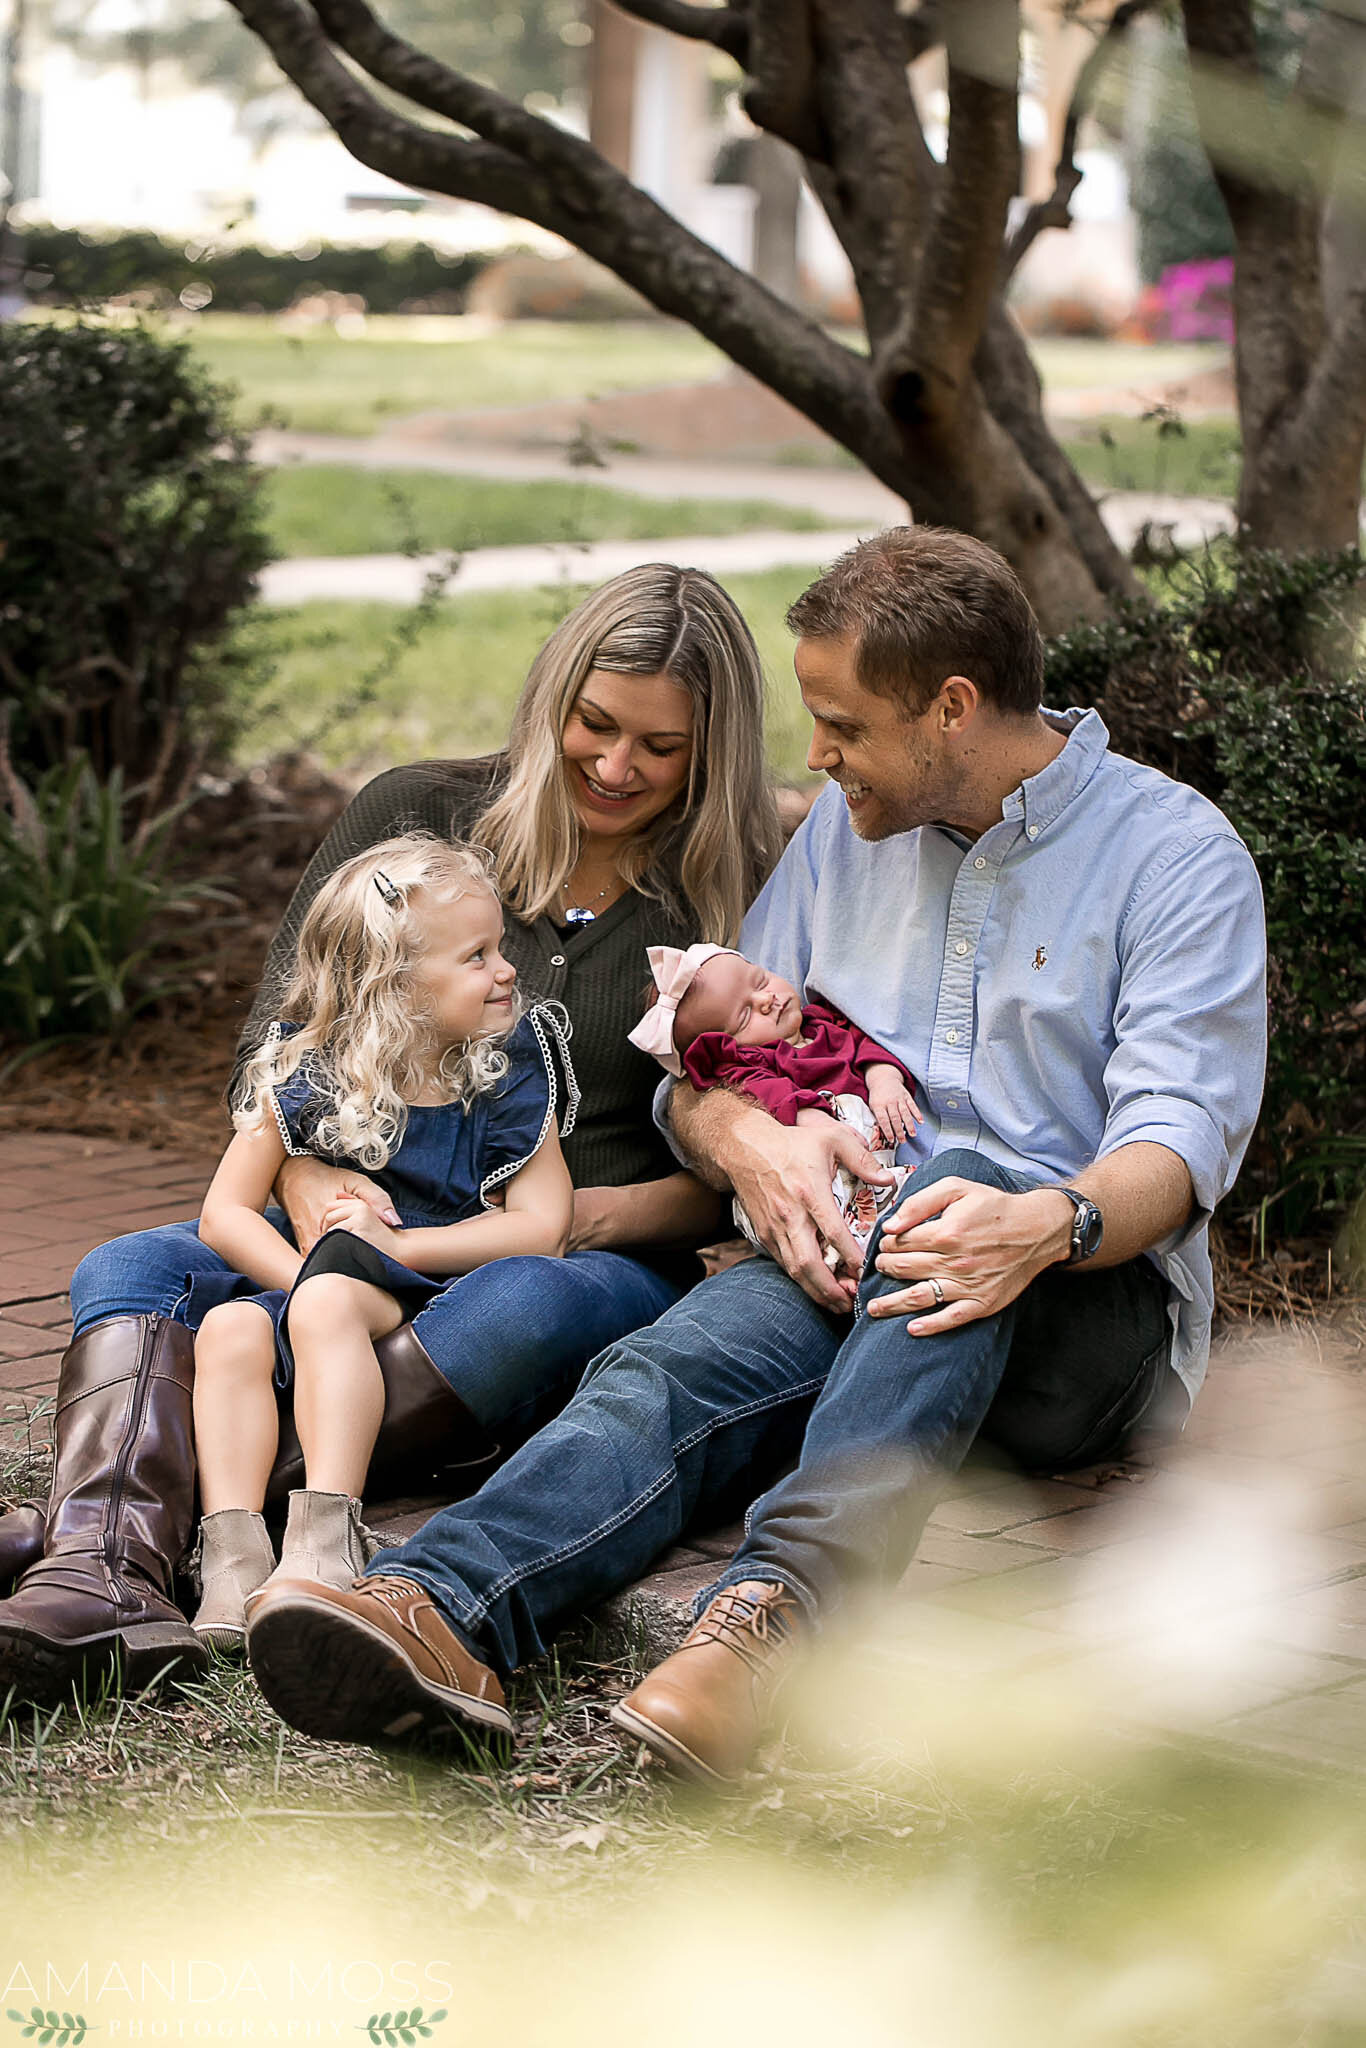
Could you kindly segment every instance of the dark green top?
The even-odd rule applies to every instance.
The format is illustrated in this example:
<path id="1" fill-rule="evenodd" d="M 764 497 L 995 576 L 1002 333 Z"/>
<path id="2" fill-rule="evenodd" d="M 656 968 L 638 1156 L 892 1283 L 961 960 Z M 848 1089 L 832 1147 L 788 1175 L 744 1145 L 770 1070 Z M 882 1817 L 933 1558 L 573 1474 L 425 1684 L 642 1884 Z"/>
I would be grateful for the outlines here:
<path id="1" fill-rule="evenodd" d="M 661 1073 L 655 1062 L 626 1041 L 642 1012 L 650 977 L 645 946 L 660 943 L 684 947 L 698 939 L 698 930 L 636 891 L 629 891 L 592 922 L 565 932 L 546 915 L 527 925 L 509 913 L 503 951 L 516 968 L 525 999 L 551 999 L 564 1005 L 572 1026 L 571 1054 L 582 1098 L 575 1130 L 563 1144 L 575 1186 L 622 1185 L 662 1178 L 677 1165 L 652 1122 L 651 1104 Z M 275 1016 L 291 972 L 300 924 L 322 880 L 345 860 L 402 831 L 421 828 L 452 839 L 465 837 L 507 769 L 503 755 L 474 761 L 432 762 L 388 770 L 366 785 L 349 804 L 306 867 L 269 949 L 262 984 L 238 1046 L 238 1066 L 258 1044 Z"/>

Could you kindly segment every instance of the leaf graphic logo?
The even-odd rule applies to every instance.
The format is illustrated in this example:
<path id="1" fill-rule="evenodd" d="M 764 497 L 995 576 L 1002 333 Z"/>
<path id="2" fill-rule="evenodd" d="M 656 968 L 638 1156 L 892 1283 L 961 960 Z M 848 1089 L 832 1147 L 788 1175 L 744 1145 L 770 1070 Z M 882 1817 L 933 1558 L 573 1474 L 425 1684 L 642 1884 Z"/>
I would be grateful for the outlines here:
<path id="1" fill-rule="evenodd" d="M 28 2039 L 36 2036 L 38 2048 L 47 2048 L 50 2043 L 56 2048 L 78 2048 L 87 2032 L 99 2030 L 89 2028 L 84 2016 L 51 2010 L 45 2011 L 35 2005 L 27 2016 L 14 2009 L 6 2009 L 6 2017 L 21 2028 L 21 2038 Z"/>
<path id="2" fill-rule="evenodd" d="M 445 2008 L 425 2013 L 422 2007 L 415 2007 L 410 2010 L 372 2015 L 363 2026 L 358 2026 L 355 2030 L 367 2032 L 375 2048 L 396 2048 L 400 2042 L 407 2048 L 412 2048 L 419 2038 L 430 2038 L 434 2027 L 448 2016 Z"/>

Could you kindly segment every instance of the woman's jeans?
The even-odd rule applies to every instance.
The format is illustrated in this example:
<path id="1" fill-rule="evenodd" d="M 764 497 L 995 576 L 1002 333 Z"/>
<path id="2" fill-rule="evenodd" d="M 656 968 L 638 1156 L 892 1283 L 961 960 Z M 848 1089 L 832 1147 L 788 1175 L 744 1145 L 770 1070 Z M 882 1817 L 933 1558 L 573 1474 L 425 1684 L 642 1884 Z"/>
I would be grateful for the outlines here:
<path id="1" fill-rule="evenodd" d="M 756 1502 L 742 1547 L 711 1590 L 747 1579 L 779 1580 L 791 1589 L 809 1616 L 828 1614 L 858 1585 L 894 1582 L 910 1561 L 942 1475 L 956 1467 L 979 1430 L 1030 1466 L 1053 1470 L 1092 1461 L 1120 1447 L 1170 1378 L 1166 1282 L 1146 1259 L 1093 1273 L 1048 1269 L 1006 1310 L 951 1331 L 911 1339 L 904 1319 L 827 1316 L 773 1261 L 758 1257 L 705 1280 L 651 1326 L 614 1344 L 592 1363 L 573 1399 L 471 1498 L 436 1513 L 410 1542 L 379 1553 L 368 1571 L 401 1574 L 424 1583 L 473 1652 L 504 1673 L 542 1651 L 556 1622 L 640 1576 L 689 1524 L 739 1514 L 764 1480 L 800 1454 L 800 1463 Z M 914 1176 L 915 1191 L 952 1174 L 1018 1193 L 1036 1184 L 966 1151 L 942 1153 Z M 869 1260 L 859 1304 L 903 1286 L 873 1271 Z"/>
<path id="2" fill-rule="evenodd" d="M 568 1394 L 590 1358 L 644 1322 L 649 1322 L 679 1298 L 676 1287 L 633 1258 L 597 1250 L 576 1252 L 563 1259 L 529 1256 L 501 1259 L 471 1271 L 418 1314 L 412 1329 L 453 1391 L 484 1427 L 515 1435 Z M 191 1220 L 118 1238 L 90 1252 L 78 1267 L 70 1285 L 75 1336 L 114 1315 L 161 1315 L 197 1326 L 187 1279 L 197 1274 L 219 1275 L 232 1269 L 199 1240 L 197 1224 Z M 268 1218 L 288 1236 L 283 1212 L 269 1209 Z"/>

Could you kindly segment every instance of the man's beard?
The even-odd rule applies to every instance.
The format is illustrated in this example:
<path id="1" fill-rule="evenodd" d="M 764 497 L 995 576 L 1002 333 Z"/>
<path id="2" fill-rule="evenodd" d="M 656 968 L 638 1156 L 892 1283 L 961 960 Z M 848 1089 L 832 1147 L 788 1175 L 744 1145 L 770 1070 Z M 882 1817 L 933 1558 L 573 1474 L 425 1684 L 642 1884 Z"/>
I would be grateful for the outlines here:
<path id="1" fill-rule="evenodd" d="M 914 788 L 899 795 L 881 789 L 873 790 L 867 785 L 851 785 L 868 789 L 874 801 L 861 816 L 850 809 L 848 816 L 855 835 L 866 843 L 876 843 L 918 828 L 944 814 L 940 802 L 929 798 L 928 761 L 918 760 L 908 763 Z"/>

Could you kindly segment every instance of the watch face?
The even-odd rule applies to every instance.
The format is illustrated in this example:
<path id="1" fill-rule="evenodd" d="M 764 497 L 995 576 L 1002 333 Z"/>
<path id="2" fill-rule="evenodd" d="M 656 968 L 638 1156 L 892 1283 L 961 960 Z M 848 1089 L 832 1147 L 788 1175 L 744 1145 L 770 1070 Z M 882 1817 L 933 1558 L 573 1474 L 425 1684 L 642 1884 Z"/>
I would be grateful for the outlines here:
<path id="1" fill-rule="evenodd" d="M 1078 1259 L 1084 1259 L 1093 1255 L 1099 1248 L 1103 1233 L 1103 1221 L 1099 1207 L 1086 1201 L 1077 1211 L 1073 1232 L 1074 1256 Z"/>

